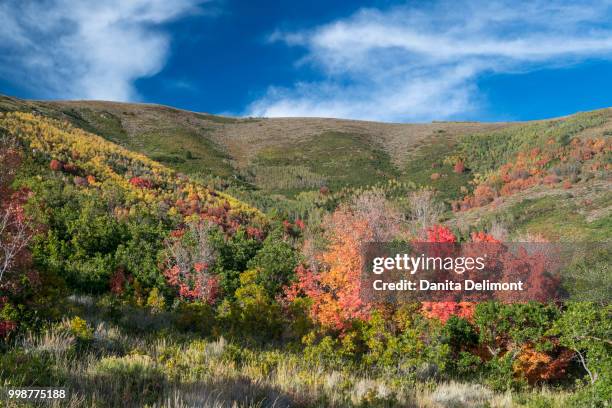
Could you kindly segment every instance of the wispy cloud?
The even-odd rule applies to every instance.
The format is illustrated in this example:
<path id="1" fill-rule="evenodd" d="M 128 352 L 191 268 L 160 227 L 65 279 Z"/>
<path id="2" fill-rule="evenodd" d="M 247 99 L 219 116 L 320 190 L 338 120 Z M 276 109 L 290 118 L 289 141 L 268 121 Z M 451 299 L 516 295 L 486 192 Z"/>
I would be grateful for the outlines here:
<path id="1" fill-rule="evenodd" d="M 564 2 L 552 0 L 525 1 L 453 1 L 428 2 L 426 6 L 401 6 L 386 10 L 362 9 L 351 16 L 309 30 L 296 32 L 274 32 L 269 40 L 285 42 L 288 46 L 302 47 L 307 51 L 306 56 L 296 63 L 296 69 L 307 63 L 325 78 L 312 82 L 299 82 L 288 88 L 271 87 L 265 96 L 249 105 L 248 114 L 256 116 L 319 116 L 398 121 L 409 121 L 454 118 L 479 110 L 481 98 L 476 85 L 477 80 L 483 73 L 509 73 L 579 63 L 591 58 L 610 58 L 612 54 L 612 1 L 592 1 Z"/>
<path id="2" fill-rule="evenodd" d="M 204 0 L 112 0 L 108 1 L 88 0 L 49 0 L 31 1 L 9 0 L 0 3 L 0 76 L 30 88 L 37 94 L 52 97 L 117 100 L 125 101 L 138 98 L 134 85 L 135 80 L 153 75 L 162 69 L 168 57 L 170 37 L 163 29 L 162 25 L 188 14 L 201 12 L 198 7 Z"/>

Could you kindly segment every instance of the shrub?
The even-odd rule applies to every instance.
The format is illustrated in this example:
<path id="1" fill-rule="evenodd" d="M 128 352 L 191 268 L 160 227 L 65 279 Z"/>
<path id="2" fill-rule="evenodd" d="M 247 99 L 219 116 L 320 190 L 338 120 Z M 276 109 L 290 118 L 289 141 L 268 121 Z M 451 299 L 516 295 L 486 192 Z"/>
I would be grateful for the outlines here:
<path id="1" fill-rule="evenodd" d="M 522 346 L 514 364 L 514 371 L 516 376 L 523 378 L 531 385 L 565 378 L 569 367 L 574 357 L 575 353 L 568 349 L 556 347 L 550 350 L 539 350 L 531 343 L 527 343 Z"/>
<path id="2" fill-rule="evenodd" d="M 463 162 L 464 161 L 458 160 L 455 164 L 453 168 L 453 171 L 458 174 L 460 174 L 464 172 L 465 170 L 465 166 Z"/>
<path id="3" fill-rule="evenodd" d="M 269 340 L 279 338 L 282 332 L 282 322 L 280 306 L 269 295 L 264 286 L 258 283 L 260 270 L 255 269 L 243 272 L 240 276 L 240 286 L 236 291 L 234 301 L 226 300 L 219 311 L 219 316 L 231 332 L 242 335 L 244 337 L 259 340 Z"/>
<path id="4" fill-rule="evenodd" d="M 444 341 L 451 346 L 451 349 L 457 356 L 461 351 L 465 351 L 470 349 L 478 344 L 478 335 L 475 329 L 469 321 L 452 315 L 446 322 L 443 329 L 442 334 Z"/>
<path id="5" fill-rule="evenodd" d="M 93 338 L 93 329 L 88 325 L 86 321 L 78 316 L 77 316 L 69 320 L 63 322 L 64 326 L 78 341 L 83 342 L 90 342 Z"/>
<path id="6" fill-rule="evenodd" d="M 159 312 L 164 310 L 166 305 L 165 298 L 160 292 L 158 288 L 153 288 L 150 292 L 146 302 L 146 306 L 150 308 L 154 312 Z"/>
<path id="7" fill-rule="evenodd" d="M 213 307 L 207 303 L 196 302 L 181 302 L 176 309 L 176 318 L 175 323 L 178 329 L 198 332 L 204 334 L 204 335 L 212 333 L 216 324 L 215 311 Z"/>
<path id="8" fill-rule="evenodd" d="M 611 387 L 612 381 L 612 346 L 610 342 L 610 333 L 612 333 L 612 306 L 608 305 L 604 306 L 589 302 L 571 302 L 550 330 L 550 334 L 559 335 L 559 343 L 577 353 L 578 360 L 585 372 L 591 385 L 601 383 L 603 387 Z"/>
<path id="9" fill-rule="evenodd" d="M 254 258 L 249 261 L 248 268 L 258 270 L 256 277 L 257 283 L 263 286 L 267 292 L 269 296 L 273 297 L 279 292 L 281 288 L 289 283 L 292 279 L 299 260 L 296 252 L 291 245 L 283 240 L 279 230 L 277 230 L 269 235 L 264 241 L 262 248 L 258 251 Z"/>
<path id="10" fill-rule="evenodd" d="M 486 362 L 486 372 L 485 383 L 494 390 L 497 391 L 519 390 L 523 388 L 527 385 L 525 380 L 521 377 L 516 377 L 514 374 L 514 361 L 512 353 L 507 353 L 500 356 L 496 356 Z"/>
<path id="11" fill-rule="evenodd" d="M 61 162 L 55 159 L 52 159 L 49 166 L 51 170 L 56 171 L 61 171 L 63 168 L 63 166 Z"/>

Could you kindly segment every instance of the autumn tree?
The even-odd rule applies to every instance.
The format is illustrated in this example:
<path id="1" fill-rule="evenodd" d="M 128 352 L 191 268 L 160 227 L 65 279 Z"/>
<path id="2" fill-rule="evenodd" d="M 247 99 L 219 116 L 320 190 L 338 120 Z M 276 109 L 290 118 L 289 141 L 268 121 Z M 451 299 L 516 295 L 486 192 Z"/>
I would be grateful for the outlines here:
<path id="1" fill-rule="evenodd" d="M 28 244 L 32 237 L 32 230 L 23 211 L 23 207 L 18 202 L 10 202 L 0 210 L 0 283 L 5 274 L 13 269 L 19 263 L 19 258 L 23 256 Z"/>
<path id="2" fill-rule="evenodd" d="M 32 237 L 32 229 L 24 212 L 23 204 L 27 198 L 27 191 L 13 192 L 10 186 L 20 163 L 21 159 L 15 138 L 0 131 L 0 162 L 2 170 L 0 174 L 0 283 L 5 274 L 15 267 Z"/>
<path id="3" fill-rule="evenodd" d="M 360 298 L 360 280 L 363 268 L 362 245 L 369 242 L 388 242 L 401 233 L 401 214 L 390 205 L 381 192 L 374 191 L 365 193 L 357 197 L 349 204 L 344 204 L 339 207 L 324 221 L 325 229 L 325 237 L 328 243 L 327 248 L 317 256 L 323 266 L 320 271 L 316 272 L 302 266 L 296 271 L 297 282 L 286 290 L 287 297 L 292 298 L 300 294 L 308 296 L 312 301 L 310 312 L 312 317 L 324 326 L 342 330 L 348 327 L 353 319 L 368 319 L 371 307 Z"/>
<path id="4" fill-rule="evenodd" d="M 351 208 L 355 220 L 363 220 L 367 225 L 367 229 L 371 235 L 372 242 L 386 242 L 391 240 L 401 234 L 401 227 L 404 220 L 400 213 L 392 206 L 386 198 L 384 192 L 377 190 L 373 190 L 362 193 L 353 199 L 351 204 Z"/>
<path id="5" fill-rule="evenodd" d="M 203 221 L 198 222 L 194 221 L 183 230 L 174 234 L 166 243 L 168 255 L 168 267 L 164 273 L 169 284 L 177 288 L 180 296 L 186 299 L 197 300 L 213 303 L 216 299 L 218 292 L 218 279 L 210 271 L 216 259 L 216 253 L 208 238 L 212 227 L 210 223 Z"/>
<path id="6" fill-rule="evenodd" d="M 410 210 L 410 218 L 413 224 L 415 231 L 422 231 L 436 223 L 444 211 L 444 206 L 440 202 L 436 200 L 435 191 L 431 189 L 421 189 L 411 193 L 409 196 Z"/>

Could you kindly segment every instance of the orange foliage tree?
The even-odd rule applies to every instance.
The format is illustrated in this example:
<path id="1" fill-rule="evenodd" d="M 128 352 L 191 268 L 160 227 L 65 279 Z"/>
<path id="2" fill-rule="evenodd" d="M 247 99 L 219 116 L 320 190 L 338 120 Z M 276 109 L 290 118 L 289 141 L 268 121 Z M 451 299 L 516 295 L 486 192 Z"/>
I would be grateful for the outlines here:
<path id="1" fill-rule="evenodd" d="M 362 248 L 363 244 L 374 241 L 384 242 L 399 234 L 400 216 L 387 202 L 382 194 L 377 192 L 369 192 L 360 196 L 350 205 L 341 205 L 326 221 L 326 237 L 329 243 L 325 251 L 318 256 L 318 260 L 324 267 L 318 274 L 302 265 L 296 271 L 297 281 L 285 290 L 286 296 L 290 301 L 302 293 L 311 299 L 310 316 L 324 326 L 340 330 L 347 328 L 351 321 L 357 319 L 368 319 L 372 308 L 360 298 L 360 275 L 363 269 Z"/>

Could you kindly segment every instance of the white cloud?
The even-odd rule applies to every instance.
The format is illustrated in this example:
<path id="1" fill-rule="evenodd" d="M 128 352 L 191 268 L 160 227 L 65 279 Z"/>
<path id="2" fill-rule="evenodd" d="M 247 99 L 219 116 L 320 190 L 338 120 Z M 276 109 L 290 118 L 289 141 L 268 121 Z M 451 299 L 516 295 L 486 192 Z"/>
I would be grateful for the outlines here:
<path id="1" fill-rule="evenodd" d="M 429 120 L 461 117 L 478 109 L 481 98 L 476 85 L 477 78 L 484 73 L 508 73 L 578 63 L 591 58 L 610 58 L 612 54 L 612 1 L 581 1 L 568 4 L 556 0 L 516 1 L 455 1 L 436 1 L 420 7 L 401 6 L 387 10 L 363 9 L 351 16 L 306 31 L 290 32 L 275 32 L 269 39 L 306 49 L 306 56 L 295 65 L 301 67 L 306 64 L 318 71 L 324 79 L 307 83 L 297 83 L 291 88 L 270 88 L 265 96 L 249 105 L 248 114 L 255 116 L 320 116 L 397 121 Z"/>
<path id="2" fill-rule="evenodd" d="M 204 0 L 112 0 L 108 1 L 90 0 L 44 0 L 33 2 L 10 0 L 0 4 L 0 76 L 28 87 L 38 94 L 50 97 L 115 100 L 125 101 L 138 98 L 133 84 L 135 80 L 153 75 L 160 71 L 168 58 L 170 38 L 161 25 L 191 13 L 199 13 L 198 5 Z"/>

